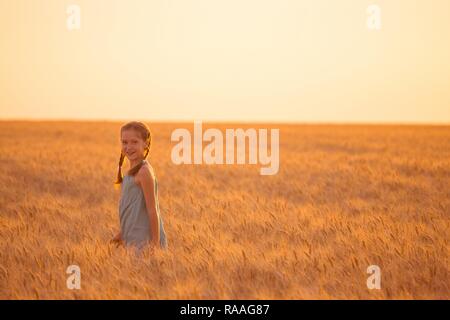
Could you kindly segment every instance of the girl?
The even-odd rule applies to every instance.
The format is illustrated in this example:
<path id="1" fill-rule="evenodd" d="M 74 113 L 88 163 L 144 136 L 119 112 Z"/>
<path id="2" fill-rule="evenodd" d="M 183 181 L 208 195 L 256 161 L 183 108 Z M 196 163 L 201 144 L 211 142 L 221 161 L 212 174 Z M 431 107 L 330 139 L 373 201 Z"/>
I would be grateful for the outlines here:
<path id="1" fill-rule="evenodd" d="M 122 126 L 120 131 L 122 145 L 116 184 L 121 186 L 121 190 L 119 206 L 120 231 L 111 241 L 117 245 L 121 244 L 134 246 L 141 250 L 147 243 L 154 247 L 167 248 L 167 242 L 162 218 L 160 214 L 158 196 L 158 183 L 152 167 L 146 159 L 150 149 L 151 143 L 151 133 L 148 127 L 144 123 L 133 121 Z M 126 175 L 122 178 L 121 167 L 126 156 L 129 163 L 129 169 Z"/>

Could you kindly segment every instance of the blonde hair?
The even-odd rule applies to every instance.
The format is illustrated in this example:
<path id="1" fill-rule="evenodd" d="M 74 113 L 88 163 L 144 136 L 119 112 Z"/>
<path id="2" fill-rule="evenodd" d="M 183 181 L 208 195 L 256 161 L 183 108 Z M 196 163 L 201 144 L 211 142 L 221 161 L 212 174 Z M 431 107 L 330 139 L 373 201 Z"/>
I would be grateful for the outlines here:
<path id="1" fill-rule="evenodd" d="M 132 129 L 137 131 L 141 136 L 141 138 L 145 141 L 147 146 L 145 150 L 146 150 L 144 157 L 145 160 L 149 153 L 151 145 L 152 139 L 152 135 L 150 130 L 147 125 L 141 122 L 137 121 L 131 121 L 122 126 L 120 130 L 121 135 L 123 131 Z M 123 179 L 121 168 L 125 159 L 125 155 L 121 152 L 118 169 L 117 178 L 115 185 L 118 185 L 122 183 Z M 139 171 L 143 164 L 143 161 L 141 163 L 130 169 L 127 174 L 133 176 Z"/>

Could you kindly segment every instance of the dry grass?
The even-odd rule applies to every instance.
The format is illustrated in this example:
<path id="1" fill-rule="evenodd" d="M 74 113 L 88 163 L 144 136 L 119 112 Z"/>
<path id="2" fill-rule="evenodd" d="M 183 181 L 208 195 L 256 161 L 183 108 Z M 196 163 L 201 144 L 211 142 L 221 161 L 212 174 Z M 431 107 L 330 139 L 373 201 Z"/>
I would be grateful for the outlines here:
<path id="1" fill-rule="evenodd" d="M 175 166 L 170 159 L 171 146 L 170 133 L 177 127 L 192 128 L 192 124 L 149 124 L 155 136 L 151 160 L 160 183 L 160 203 L 170 247 L 169 252 L 157 252 L 139 259 L 123 249 L 110 246 L 107 242 L 118 228 L 117 193 L 112 186 L 119 154 L 118 133 L 120 123 L 58 122 L 0 122 L 0 156 L 2 165 L 0 210 L 0 298 L 60 299 L 135 298 L 249 299 L 356 298 L 372 299 L 387 298 L 450 298 L 449 257 L 450 173 L 450 127 L 285 125 L 280 127 L 280 173 L 274 176 L 259 176 L 259 166 Z M 382 290 L 368 290 L 366 268 L 372 264 L 380 265 L 382 272 Z M 81 267 L 81 290 L 66 289 L 66 267 L 75 263 Z M 242 126 L 205 124 L 204 127 L 235 128 Z"/>

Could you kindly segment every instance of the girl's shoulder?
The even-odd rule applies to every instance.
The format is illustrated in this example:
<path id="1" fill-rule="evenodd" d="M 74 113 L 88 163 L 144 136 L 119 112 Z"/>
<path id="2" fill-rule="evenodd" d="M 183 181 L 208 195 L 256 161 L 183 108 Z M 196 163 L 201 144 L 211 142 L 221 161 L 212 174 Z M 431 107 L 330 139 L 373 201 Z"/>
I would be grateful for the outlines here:
<path id="1" fill-rule="evenodd" d="M 145 161 L 144 159 L 143 164 L 139 170 L 136 174 L 136 177 L 139 179 L 146 179 L 150 178 L 151 180 L 155 180 L 156 178 L 153 167 L 151 165 L 146 159 Z"/>
<path id="2" fill-rule="evenodd" d="M 154 174 L 154 170 L 151 164 L 151 163 L 146 160 L 144 160 L 141 169 L 142 171 L 142 169 L 145 170 L 145 168 L 149 168 L 148 169 L 152 174 L 153 176 Z"/>

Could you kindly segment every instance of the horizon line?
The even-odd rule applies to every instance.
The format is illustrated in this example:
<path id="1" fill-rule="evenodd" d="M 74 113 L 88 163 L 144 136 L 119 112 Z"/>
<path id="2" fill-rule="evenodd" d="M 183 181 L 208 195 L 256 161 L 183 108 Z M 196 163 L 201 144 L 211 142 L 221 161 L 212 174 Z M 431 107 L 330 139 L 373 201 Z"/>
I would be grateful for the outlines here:
<path id="1" fill-rule="evenodd" d="M 406 121 L 323 121 L 277 120 L 274 121 L 262 120 L 246 120 L 226 119 L 222 120 L 212 119 L 163 119 L 135 118 L 119 118 L 115 119 L 109 118 L 22 118 L 18 117 L 14 118 L 0 118 L 0 122 L 104 122 L 115 123 L 133 121 L 137 121 L 159 123 L 193 123 L 196 121 L 200 121 L 203 123 L 212 123 L 225 124 L 229 123 L 244 124 L 267 124 L 302 125 L 363 125 L 408 126 L 450 126 L 450 122 L 428 122 Z"/>

